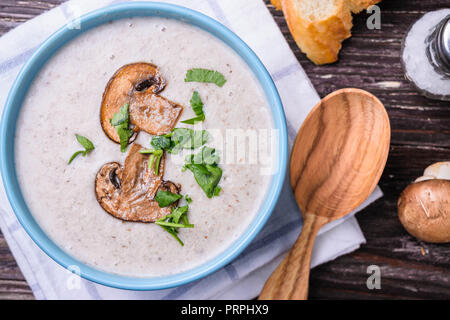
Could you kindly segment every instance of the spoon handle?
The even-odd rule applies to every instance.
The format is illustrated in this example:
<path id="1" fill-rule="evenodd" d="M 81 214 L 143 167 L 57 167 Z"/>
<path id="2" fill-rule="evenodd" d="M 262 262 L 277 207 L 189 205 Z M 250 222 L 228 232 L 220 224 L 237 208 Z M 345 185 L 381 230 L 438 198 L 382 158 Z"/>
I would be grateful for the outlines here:
<path id="1" fill-rule="evenodd" d="M 307 213 L 304 216 L 304 221 L 301 233 L 295 244 L 281 263 L 268 279 L 259 296 L 259 300 L 303 300 L 307 299 L 308 295 L 309 275 L 310 269 L 311 254 L 315 238 L 318 231 L 322 226 L 329 222 L 328 218 Z"/>

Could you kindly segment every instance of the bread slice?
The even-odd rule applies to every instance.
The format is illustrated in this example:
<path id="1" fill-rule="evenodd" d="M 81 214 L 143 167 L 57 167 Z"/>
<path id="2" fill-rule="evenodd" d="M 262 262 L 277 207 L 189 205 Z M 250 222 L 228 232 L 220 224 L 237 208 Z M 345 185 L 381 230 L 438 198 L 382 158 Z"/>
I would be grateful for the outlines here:
<path id="1" fill-rule="evenodd" d="M 300 49 L 305 53 L 310 60 L 317 64 L 325 64 L 337 61 L 342 41 L 351 36 L 352 20 L 352 12 L 357 13 L 382 0 L 279 0 L 271 0 L 273 5 L 278 9 L 282 9 L 291 33 Z"/>

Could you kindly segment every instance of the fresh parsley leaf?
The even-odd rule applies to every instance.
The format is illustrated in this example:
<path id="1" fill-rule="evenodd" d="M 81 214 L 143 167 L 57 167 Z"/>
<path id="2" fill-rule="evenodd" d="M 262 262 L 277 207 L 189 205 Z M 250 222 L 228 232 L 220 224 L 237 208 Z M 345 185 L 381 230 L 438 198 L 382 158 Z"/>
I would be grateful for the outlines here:
<path id="1" fill-rule="evenodd" d="M 218 86 L 221 87 L 225 84 L 227 80 L 225 78 L 220 72 L 201 68 L 192 68 L 194 69 L 189 69 L 186 74 L 184 81 L 187 82 L 197 82 L 210 83 L 214 83 Z"/>
<path id="2" fill-rule="evenodd" d="M 190 225 L 187 215 L 188 214 L 185 214 L 181 216 L 181 221 L 182 219 L 183 224 L 188 225 Z"/>
<path id="3" fill-rule="evenodd" d="M 129 139 L 130 139 L 133 134 L 133 131 L 129 129 L 129 113 L 128 109 L 129 107 L 129 103 L 127 103 L 120 108 L 118 112 L 114 114 L 114 115 L 110 120 L 111 125 L 115 127 L 116 130 L 119 137 L 121 148 L 121 152 L 126 152 Z"/>
<path id="4" fill-rule="evenodd" d="M 191 106 L 195 114 L 198 116 L 202 114 L 203 114 L 203 103 L 198 92 L 196 91 L 194 91 L 192 97 L 190 101 Z"/>
<path id="5" fill-rule="evenodd" d="M 159 175 L 159 171 L 160 161 L 162 156 L 162 152 L 161 154 L 156 156 L 155 169 L 155 174 L 158 175 Z"/>
<path id="6" fill-rule="evenodd" d="M 220 193 L 221 189 L 218 184 L 222 176 L 222 169 L 218 165 L 220 158 L 216 153 L 215 149 L 205 146 L 198 154 L 194 155 L 190 155 L 186 157 L 185 164 L 183 167 L 185 169 L 189 169 L 194 175 L 196 181 L 208 197 L 209 198 L 216 196 Z"/>
<path id="7" fill-rule="evenodd" d="M 77 141 L 84 147 L 86 152 L 88 152 L 94 150 L 95 148 L 92 142 L 87 138 L 83 136 L 76 134 L 75 134 Z"/>
<path id="8" fill-rule="evenodd" d="M 201 122 L 205 120 L 205 115 L 203 114 L 201 115 L 196 117 L 181 121 L 181 123 L 194 125 L 195 124 L 199 122 Z"/>
<path id="9" fill-rule="evenodd" d="M 191 204 L 193 200 L 192 199 L 189 195 L 185 194 L 187 195 L 184 196 L 187 203 L 190 204 Z"/>
<path id="10" fill-rule="evenodd" d="M 189 169 L 194 175 L 195 180 L 206 194 L 208 198 L 211 198 L 218 195 L 220 191 L 218 184 L 222 176 L 222 169 L 218 165 L 220 159 L 218 155 L 216 154 L 215 149 L 205 146 L 198 154 L 194 155 L 190 155 L 186 157 L 185 164 L 182 169 Z"/>
<path id="11" fill-rule="evenodd" d="M 151 169 L 153 168 L 153 164 L 155 164 L 155 168 L 154 171 L 157 176 L 159 173 L 159 169 L 160 161 L 162 157 L 163 153 L 163 150 L 161 149 L 143 149 L 139 151 L 139 153 L 144 154 L 150 154 L 150 157 L 148 163 L 148 168 Z"/>
<path id="12" fill-rule="evenodd" d="M 144 154 L 162 154 L 162 150 L 160 149 L 141 149 L 139 152 L 139 153 Z"/>
<path id="13" fill-rule="evenodd" d="M 177 230 L 176 229 L 172 227 L 170 227 L 164 226 L 159 224 L 162 222 L 155 222 L 155 224 L 159 225 L 167 232 L 179 242 L 181 246 L 185 246 L 184 245 L 183 241 L 179 238 L 177 234 Z"/>
<path id="14" fill-rule="evenodd" d="M 77 141 L 85 148 L 84 152 L 83 150 L 75 152 L 71 157 L 69 160 L 68 164 L 69 164 L 80 154 L 82 154 L 84 158 L 84 156 L 85 156 L 91 151 L 95 149 L 94 144 L 87 138 L 83 136 L 76 134 L 75 134 Z"/>
<path id="15" fill-rule="evenodd" d="M 218 184 L 222 176 L 222 169 L 216 165 L 192 164 L 186 164 L 185 167 L 191 171 L 194 175 L 196 181 L 204 192 L 208 198 L 211 198 L 217 194 L 216 188 L 218 187 Z"/>
<path id="16" fill-rule="evenodd" d="M 220 158 L 216 153 L 216 149 L 205 146 L 201 150 L 198 154 L 194 155 L 188 155 L 186 158 L 186 162 L 190 163 L 199 164 L 207 164 L 211 165 L 218 164 L 220 160 Z"/>
<path id="17" fill-rule="evenodd" d="M 182 216 L 187 213 L 187 212 L 189 208 L 186 204 L 185 206 L 178 207 L 173 210 L 171 214 L 171 217 L 173 222 L 178 224 Z"/>
<path id="18" fill-rule="evenodd" d="M 163 208 L 168 206 L 175 202 L 181 198 L 182 198 L 182 195 L 178 194 L 175 194 L 169 191 L 167 191 L 159 190 L 156 195 L 155 197 L 155 201 L 157 201 L 160 207 Z"/>
<path id="19" fill-rule="evenodd" d="M 167 152 L 176 154 L 182 149 L 195 149 L 203 145 L 208 142 L 210 138 L 209 133 L 205 130 L 194 130 L 186 128 L 174 128 L 171 134 L 171 139 L 173 147 Z"/>
<path id="20" fill-rule="evenodd" d="M 70 163 L 80 154 L 84 154 L 85 151 L 78 151 L 74 153 L 71 157 L 68 163 L 68 164 L 72 164 Z"/>
<path id="21" fill-rule="evenodd" d="M 186 128 L 174 128 L 171 133 L 164 135 L 158 136 L 154 136 L 151 141 L 151 145 L 156 149 L 161 149 L 173 154 L 177 154 L 181 149 L 194 149 L 199 147 L 203 145 L 209 141 L 210 137 L 209 133 L 205 130 L 194 130 Z"/>
<path id="22" fill-rule="evenodd" d="M 214 196 L 218 196 L 220 193 L 222 189 L 220 186 L 216 186 L 218 187 L 215 187 L 214 192 Z"/>
<path id="23" fill-rule="evenodd" d="M 191 224 L 188 225 L 177 223 L 162 221 L 158 221 L 155 223 L 161 226 L 171 227 L 176 228 L 192 228 L 195 227 Z"/>
<path id="24" fill-rule="evenodd" d="M 155 149 L 161 149 L 166 150 L 170 148 L 171 146 L 171 140 L 170 136 L 162 135 L 160 136 L 156 136 L 152 137 L 151 144 Z"/>
<path id="25" fill-rule="evenodd" d="M 130 129 L 123 127 L 123 125 L 121 125 L 116 127 L 117 132 L 119 137 L 121 149 L 121 152 L 126 152 L 129 140 L 133 133 Z"/>
<path id="26" fill-rule="evenodd" d="M 190 101 L 191 106 L 193 110 L 196 115 L 196 117 L 187 120 L 181 121 L 182 123 L 189 124 L 194 124 L 205 120 L 205 116 L 203 112 L 203 103 L 198 92 L 196 91 L 195 90 Z"/>
<path id="27" fill-rule="evenodd" d="M 195 226 L 189 223 L 187 216 L 188 206 L 184 206 L 173 209 L 172 213 L 156 221 L 155 223 L 163 228 L 167 232 L 171 235 L 183 246 L 185 245 L 178 236 L 178 228 L 192 228 Z M 180 222 L 181 219 L 181 224 Z"/>
<path id="28" fill-rule="evenodd" d="M 126 127 L 128 127 L 129 119 L 129 112 L 128 107 L 129 109 L 129 103 L 126 103 L 120 108 L 118 112 L 113 115 L 113 118 L 110 119 L 110 122 L 112 126 L 116 127 L 123 124 L 126 124 Z"/>

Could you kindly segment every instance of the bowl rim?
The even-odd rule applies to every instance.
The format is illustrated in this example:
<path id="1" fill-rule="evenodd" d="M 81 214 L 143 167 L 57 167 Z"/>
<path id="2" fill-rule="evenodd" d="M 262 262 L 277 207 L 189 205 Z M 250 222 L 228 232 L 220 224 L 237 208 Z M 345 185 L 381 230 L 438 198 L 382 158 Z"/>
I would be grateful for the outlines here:
<path id="1" fill-rule="evenodd" d="M 176 287 L 202 278 L 221 268 L 235 259 L 251 242 L 263 227 L 273 210 L 281 191 L 286 172 L 287 162 L 287 133 L 285 117 L 280 97 L 271 76 L 254 52 L 233 32 L 212 18 L 191 9 L 172 4 L 153 2 L 129 2 L 109 6 L 93 11 L 82 16 L 78 20 L 82 27 L 78 29 L 71 29 L 67 24 L 60 28 L 41 44 L 21 69 L 10 90 L 4 109 L 0 126 L 0 167 L 6 193 L 12 208 L 21 225 L 36 244 L 52 259 L 70 271 L 93 282 L 119 289 L 138 290 L 156 290 Z M 14 151 L 16 124 L 24 98 L 32 82 L 43 66 L 61 47 L 86 31 L 113 20 L 118 20 L 138 16 L 156 16 L 178 20 L 198 27 L 208 32 L 223 42 L 241 57 L 256 77 L 264 92 L 269 105 L 275 129 L 278 129 L 279 135 L 277 150 L 277 171 L 272 177 L 265 199 L 258 212 L 240 237 L 215 257 L 189 270 L 172 275 L 153 277 L 134 277 L 115 274 L 95 268 L 73 257 L 64 251 L 46 234 L 33 217 L 25 202 L 16 176 Z"/>

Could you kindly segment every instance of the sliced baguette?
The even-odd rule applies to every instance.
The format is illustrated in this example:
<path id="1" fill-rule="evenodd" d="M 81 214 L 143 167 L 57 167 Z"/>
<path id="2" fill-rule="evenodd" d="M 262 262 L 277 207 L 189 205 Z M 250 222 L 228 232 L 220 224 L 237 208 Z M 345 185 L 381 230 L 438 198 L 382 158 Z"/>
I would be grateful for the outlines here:
<path id="1" fill-rule="evenodd" d="M 356 13 L 382 0 L 275 0 L 271 0 L 273 5 L 278 9 L 282 10 L 291 33 L 300 49 L 305 53 L 310 60 L 317 64 L 325 64 L 337 61 L 342 41 L 351 36 L 352 20 L 352 12 Z"/>

